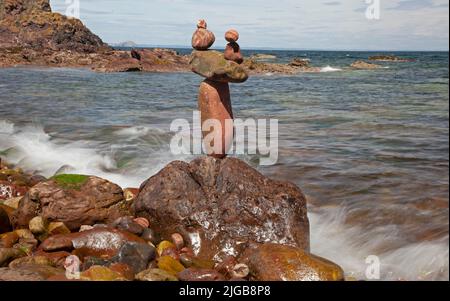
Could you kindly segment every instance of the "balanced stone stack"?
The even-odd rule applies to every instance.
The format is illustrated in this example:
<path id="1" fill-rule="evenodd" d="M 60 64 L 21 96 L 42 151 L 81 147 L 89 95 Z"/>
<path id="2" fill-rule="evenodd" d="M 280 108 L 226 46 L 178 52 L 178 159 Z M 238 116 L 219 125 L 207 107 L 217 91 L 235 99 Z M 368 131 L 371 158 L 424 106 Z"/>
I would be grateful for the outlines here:
<path id="1" fill-rule="evenodd" d="M 192 40 L 193 51 L 190 63 L 191 69 L 194 73 L 206 78 L 200 85 L 198 101 L 201 114 L 202 130 L 203 138 L 208 137 L 210 141 L 205 141 L 205 147 L 207 154 L 216 158 L 224 158 L 228 150 L 232 145 L 234 136 L 234 132 L 232 123 L 226 120 L 233 121 L 233 116 L 232 107 L 230 97 L 229 83 L 244 83 L 248 78 L 248 74 L 242 66 L 243 60 L 238 43 L 239 33 L 235 30 L 229 30 L 225 35 L 225 39 L 229 42 L 224 53 L 208 49 L 215 43 L 215 37 L 213 33 L 207 30 L 207 25 L 204 20 L 200 20 L 197 25 L 198 29 L 194 33 Z"/>
<path id="2" fill-rule="evenodd" d="M 225 39 L 229 42 L 226 47 L 224 55 L 225 59 L 229 60 L 234 61 L 239 64 L 242 64 L 244 60 L 240 50 L 240 47 L 237 41 L 239 38 L 239 34 L 236 30 L 232 29 L 225 34 Z"/>

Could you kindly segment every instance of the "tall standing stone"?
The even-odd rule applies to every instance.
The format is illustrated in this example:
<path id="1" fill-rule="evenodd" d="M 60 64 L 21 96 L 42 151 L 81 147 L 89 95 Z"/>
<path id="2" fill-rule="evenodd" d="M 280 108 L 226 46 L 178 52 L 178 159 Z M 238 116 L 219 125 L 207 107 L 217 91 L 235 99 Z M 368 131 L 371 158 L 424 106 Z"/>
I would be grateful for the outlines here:
<path id="1" fill-rule="evenodd" d="M 236 30 L 229 30 L 225 35 L 225 39 L 230 42 L 225 53 L 209 50 L 209 44 L 212 40 L 206 31 L 206 21 L 200 20 L 197 26 L 198 27 L 193 36 L 192 45 L 195 50 L 192 54 L 190 63 L 192 71 L 201 76 L 207 79 L 200 84 L 198 103 L 199 109 L 201 112 L 201 119 L 203 139 L 205 149 L 208 155 L 217 158 L 225 158 L 227 152 L 232 145 L 234 136 L 232 105 L 231 104 L 229 83 L 240 83 L 244 82 L 248 79 L 248 75 L 244 68 L 239 65 L 243 60 L 239 46 L 236 42 L 240 36 Z"/>
<path id="2" fill-rule="evenodd" d="M 205 147 L 208 155 L 218 158 L 224 158 L 228 150 L 232 144 L 234 135 L 233 126 L 231 122 L 226 122 L 233 120 L 232 105 L 231 105 L 229 85 L 228 83 L 215 82 L 210 80 L 205 80 L 200 85 L 198 102 L 201 113 L 201 123 L 203 127 L 202 133 L 204 138 L 210 138 L 205 140 Z M 211 123 L 212 124 L 205 123 L 208 121 L 214 120 L 217 124 Z M 214 129 L 208 129 L 209 125 L 213 125 Z M 216 145 L 217 141 L 221 141 L 221 145 Z M 220 124 L 220 128 L 217 127 L 219 122 Z"/>

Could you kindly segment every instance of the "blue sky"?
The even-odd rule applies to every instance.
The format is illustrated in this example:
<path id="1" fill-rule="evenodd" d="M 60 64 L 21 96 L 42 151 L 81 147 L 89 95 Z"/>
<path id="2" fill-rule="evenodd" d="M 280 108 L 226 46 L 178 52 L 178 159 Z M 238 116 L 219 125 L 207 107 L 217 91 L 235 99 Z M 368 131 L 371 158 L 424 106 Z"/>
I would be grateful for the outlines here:
<path id="1" fill-rule="evenodd" d="M 225 1 L 211 0 L 80 0 L 80 19 L 95 33 L 108 43 L 115 43 L 131 40 L 139 44 L 174 46 L 190 45 L 190 41 L 197 19 L 205 18 L 217 38 L 216 47 L 223 47 L 226 43 L 222 36 L 228 28 L 237 28 L 241 36 L 240 42 L 241 47 L 338 50 L 448 50 L 449 36 L 449 0 L 379 0 L 381 5 L 379 21 L 366 19 L 367 0 L 278 0 L 274 1 L 240 0 L 229 0 Z M 54 11 L 66 13 L 67 3 L 75 0 L 50 0 Z"/>

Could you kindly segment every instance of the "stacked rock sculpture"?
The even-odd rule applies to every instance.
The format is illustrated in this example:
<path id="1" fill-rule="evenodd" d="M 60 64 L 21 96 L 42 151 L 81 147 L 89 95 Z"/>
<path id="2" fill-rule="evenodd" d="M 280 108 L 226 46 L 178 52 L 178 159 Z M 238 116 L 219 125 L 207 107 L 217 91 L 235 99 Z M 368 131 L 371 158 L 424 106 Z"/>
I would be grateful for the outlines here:
<path id="1" fill-rule="evenodd" d="M 232 29 L 228 31 L 227 31 L 225 35 L 225 39 L 229 42 L 226 47 L 224 54 L 225 59 L 233 61 L 239 64 L 242 64 L 244 60 L 240 50 L 240 47 L 237 41 L 239 38 L 239 34 L 236 30 Z"/>
<path id="2" fill-rule="evenodd" d="M 212 50 L 208 50 L 214 42 L 214 34 L 206 30 L 206 21 L 200 20 L 197 26 L 198 28 L 194 34 L 192 41 L 193 51 L 190 62 L 191 70 L 206 79 L 201 83 L 199 91 L 198 104 L 201 115 L 202 132 L 203 136 L 205 149 L 208 155 L 217 158 L 222 158 L 226 157 L 227 152 L 233 144 L 234 132 L 234 128 L 232 123 L 233 115 L 230 94 L 229 83 L 240 83 L 245 82 L 248 78 L 248 74 L 240 64 L 243 60 L 239 47 L 236 42 L 239 37 L 238 31 L 232 30 L 228 31 L 225 36 L 230 46 L 224 53 Z"/>

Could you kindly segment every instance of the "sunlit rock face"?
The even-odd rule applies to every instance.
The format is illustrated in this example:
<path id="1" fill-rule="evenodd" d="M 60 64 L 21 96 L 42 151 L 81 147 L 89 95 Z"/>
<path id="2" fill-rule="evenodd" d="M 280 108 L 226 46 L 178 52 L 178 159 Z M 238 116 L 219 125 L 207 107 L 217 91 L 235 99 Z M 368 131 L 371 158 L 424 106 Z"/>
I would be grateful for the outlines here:
<path id="1" fill-rule="evenodd" d="M 240 260 L 249 266 L 251 273 L 250 277 L 252 280 L 267 281 L 340 281 L 344 280 L 344 273 L 341 267 L 334 263 L 326 259 L 314 255 L 294 247 L 272 244 L 256 244 L 252 243 L 241 256 Z"/>
<path id="2" fill-rule="evenodd" d="M 107 48 L 100 38 L 87 29 L 80 20 L 74 18 L 70 18 L 58 13 L 52 13 L 49 0 L 0 0 L 0 38 L 0 46 L 10 43 L 10 46 L 25 47 L 35 50 L 39 49 L 58 50 L 71 50 L 77 52 L 86 52 L 91 53 Z"/>
<path id="3" fill-rule="evenodd" d="M 290 245 L 309 251 L 309 224 L 307 216 L 306 200 L 300 189 L 291 183 L 275 181 L 267 178 L 241 160 L 233 158 L 217 159 L 210 157 L 201 157 L 189 163 L 177 161 L 171 163 L 158 173 L 142 184 L 140 193 L 133 206 L 136 215 L 148 218 L 165 239 L 169 237 L 171 233 L 180 232 L 199 257 L 210 258 L 219 261 L 226 255 L 239 255 L 248 242 L 270 242 Z"/>
<path id="4" fill-rule="evenodd" d="M 113 221 L 116 217 L 127 215 L 126 201 L 124 199 L 122 189 L 117 185 L 106 180 L 94 176 L 72 175 L 60 175 L 40 183 L 30 189 L 24 197 L 19 203 L 18 209 L 13 213 L 13 225 L 17 228 L 25 228 L 33 217 L 40 216 L 47 220 L 64 222 L 71 231 L 78 230 L 82 225 L 91 225 Z"/>

